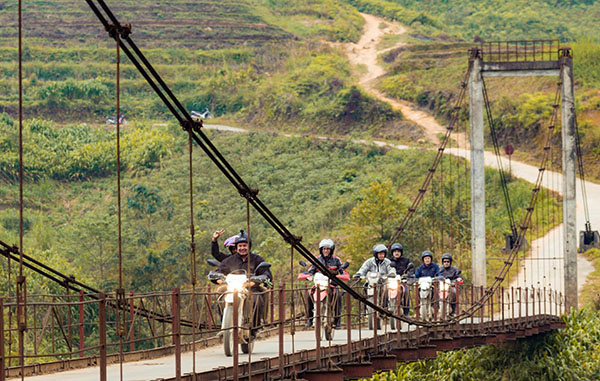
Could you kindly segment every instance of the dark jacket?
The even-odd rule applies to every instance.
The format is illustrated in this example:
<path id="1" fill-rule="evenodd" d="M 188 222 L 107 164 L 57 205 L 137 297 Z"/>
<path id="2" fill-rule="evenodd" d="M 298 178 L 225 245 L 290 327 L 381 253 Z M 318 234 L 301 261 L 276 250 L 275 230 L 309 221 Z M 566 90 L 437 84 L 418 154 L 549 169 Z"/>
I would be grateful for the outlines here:
<path id="1" fill-rule="evenodd" d="M 404 257 L 400 257 L 397 259 L 393 258 L 389 258 L 391 262 L 391 265 L 396 269 L 396 273 L 399 275 L 414 275 L 415 271 L 414 265 L 411 263 L 409 259 Z"/>
<path id="2" fill-rule="evenodd" d="M 340 268 L 342 264 L 340 258 L 334 255 L 330 255 L 326 257 L 325 258 L 322 254 L 316 259 L 318 260 L 327 267 L 335 267 L 338 269 Z M 308 272 L 312 277 L 318 270 L 314 265 L 309 268 Z M 342 270 L 340 273 L 344 272 Z"/>
<path id="3" fill-rule="evenodd" d="M 438 265 L 434 263 L 432 263 L 428 266 L 424 266 L 426 265 L 424 264 L 418 267 L 415 273 L 415 278 L 425 277 L 429 276 L 430 277 L 434 277 L 438 274 L 440 270 Z"/>
<path id="4" fill-rule="evenodd" d="M 249 276 L 255 275 L 259 276 L 262 275 L 266 275 L 271 282 L 273 278 L 271 271 L 267 268 L 263 268 L 259 269 L 258 273 L 254 274 L 255 270 L 259 263 L 265 262 L 263 258 L 257 254 L 251 253 L 247 255 L 244 260 L 238 253 L 226 257 L 226 259 L 222 261 L 218 269 L 218 272 L 226 275 L 236 270 L 247 270 L 248 266 L 248 258 L 250 258 L 250 272 Z"/>
<path id="5" fill-rule="evenodd" d="M 217 241 L 211 241 L 211 252 L 212 256 L 220 262 L 232 255 L 231 253 L 227 253 L 221 252 L 219 250 L 219 245 Z"/>
<path id="6" fill-rule="evenodd" d="M 446 268 L 442 266 L 438 273 L 437 272 L 436 276 L 441 276 L 452 281 L 453 281 L 460 277 L 461 275 L 461 270 L 460 270 L 453 266 Z"/>

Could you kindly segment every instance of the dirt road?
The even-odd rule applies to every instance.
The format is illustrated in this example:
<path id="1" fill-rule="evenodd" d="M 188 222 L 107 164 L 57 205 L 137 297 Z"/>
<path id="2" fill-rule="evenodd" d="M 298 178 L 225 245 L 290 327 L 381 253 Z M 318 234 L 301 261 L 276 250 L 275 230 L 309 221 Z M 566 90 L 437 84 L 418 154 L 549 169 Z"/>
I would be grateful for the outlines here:
<path id="1" fill-rule="evenodd" d="M 366 71 L 359 73 L 360 78 L 359 82 L 367 92 L 380 99 L 390 104 L 395 108 L 400 110 L 405 117 L 421 126 L 425 135 L 429 141 L 435 144 L 439 143 L 438 134 L 444 134 L 446 131 L 445 127 L 441 126 L 433 117 L 425 112 L 418 110 L 415 106 L 408 102 L 389 98 L 374 87 L 377 79 L 386 73 L 385 69 L 378 63 L 378 55 L 395 48 L 402 46 L 404 43 L 400 42 L 393 46 L 379 51 L 378 47 L 383 37 L 387 34 L 401 35 L 407 32 L 407 28 L 395 22 L 390 22 L 378 17 L 367 14 L 361 14 L 365 21 L 363 34 L 358 43 L 350 43 L 343 46 L 352 65 L 365 65 Z M 464 141 L 464 139 L 456 139 L 460 141 Z"/>
<path id="2" fill-rule="evenodd" d="M 446 132 L 445 127 L 441 126 L 431 115 L 419 110 L 409 102 L 392 99 L 383 94 L 375 88 L 376 80 L 387 72 L 378 62 L 378 56 L 386 51 L 403 45 L 402 41 L 391 48 L 379 50 L 378 46 L 385 35 L 391 33 L 397 35 L 407 33 L 407 28 L 399 24 L 369 14 L 361 14 L 365 21 L 363 34 L 358 43 L 345 44 L 344 49 L 352 65 L 363 65 L 367 70 L 357 70 L 359 82 L 367 92 L 399 109 L 405 117 L 419 125 L 423 130 L 428 140 L 435 144 L 439 143 L 438 135 Z M 557 254 L 554 248 L 562 245 L 562 225 L 559 225 L 545 236 L 532 243 L 532 254 L 524 261 L 520 262 L 519 274 L 515 279 L 511 279 L 511 285 L 546 286 L 563 286 L 562 259 L 554 259 Z M 537 177 L 537 169 L 529 165 L 513 161 L 513 174 L 534 184 Z M 585 283 L 587 277 L 593 269 L 593 264 L 581 256 L 578 256 L 578 285 L 580 290 Z M 446 152 L 469 159 L 468 142 L 463 136 L 457 139 L 460 149 L 450 150 Z M 587 181 L 588 196 L 590 201 L 600 196 L 593 193 L 600 190 L 600 186 Z M 578 227 L 582 227 L 585 222 L 582 207 L 582 199 L 577 200 L 577 213 Z M 486 152 L 486 166 L 497 167 L 496 162 L 491 152 Z M 592 215 L 592 226 L 600 226 L 600 216 Z M 554 191 L 561 193 L 562 188 L 560 187 Z M 508 166 L 505 162 L 504 167 Z"/>

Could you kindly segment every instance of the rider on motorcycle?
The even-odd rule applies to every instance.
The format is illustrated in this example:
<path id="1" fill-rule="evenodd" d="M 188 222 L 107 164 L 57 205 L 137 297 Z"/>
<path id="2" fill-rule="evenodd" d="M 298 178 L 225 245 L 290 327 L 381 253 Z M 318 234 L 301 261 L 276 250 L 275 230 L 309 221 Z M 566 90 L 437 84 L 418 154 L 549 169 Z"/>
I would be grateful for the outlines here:
<path id="1" fill-rule="evenodd" d="M 453 259 L 451 253 L 445 253 L 442 257 L 442 267 L 435 276 L 441 276 L 453 282 L 458 281 L 456 282 L 462 283 L 461 270 L 453 266 L 452 265 Z M 457 292 L 455 284 L 450 289 L 451 294 L 450 295 L 451 312 L 450 315 L 455 315 L 456 311 L 456 294 Z"/>
<path id="2" fill-rule="evenodd" d="M 354 276 L 354 278 L 360 278 L 365 276 L 369 272 L 377 272 L 387 277 L 396 277 L 396 269 L 391 265 L 391 261 L 386 257 L 388 251 L 386 246 L 382 244 L 377 244 L 372 248 L 373 257 L 366 260 L 363 264 L 359 270 Z"/>
<path id="3" fill-rule="evenodd" d="M 236 252 L 223 260 L 218 268 L 217 273 L 226 275 L 236 270 L 248 270 L 248 265 L 250 269 L 248 276 L 253 274 L 262 281 L 258 284 L 251 281 L 251 289 L 253 293 L 253 307 L 254 305 L 253 327 L 259 327 L 263 311 L 264 300 L 262 294 L 264 290 L 261 284 L 272 282 L 273 277 L 269 268 L 261 268 L 255 273 L 256 267 L 265 260 L 262 257 L 250 251 L 252 242 L 248 234 L 241 230 L 235 241 L 235 248 Z M 222 283 L 222 280 L 217 280 L 217 283 Z M 251 331 L 253 335 L 256 330 L 253 329 Z"/>
<path id="4" fill-rule="evenodd" d="M 390 249 L 392 255 L 390 259 L 391 265 L 395 268 L 398 275 L 405 275 L 410 277 L 414 277 L 415 270 L 414 266 L 411 261 L 407 258 L 403 256 L 403 246 L 399 243 L 393 243 Z M 408 286 L 403 283 L 402 287 L 404 294 L 404 303 L 406 307 L 403 308 L 404 315 L 408 316 L 410 310 L 407 303 L 408 299 Z"/>
<path id="5" fill-rule="evenodd" d="M 425 250 L 421 255 L 421 259 L 424 263 L 416 269 L 415 276 L 416 278 L 427 277 L 435 277 L 440 270 L 439 266 L 433 262 L 433 255 L 431 251 Z"/>
<path id="6" fill-rule="evenodd" d="M 344 270 L 340 268 L 343 266 L 340 258 L 334 255 L 335 247 L 333 240 L 326 238 L 319 243 L 319 250 L 320 256 L 316 257 L 325 267 L 338 269 L 338 274 L 343 274 Z M 336 305 L 334 323 L 336 329 L 340 329 L 341 301 L 341 294 L 337 291 Z M 308 312 L 308 318 L 306 326 L 310 328 L 313 324 L 313 315 L 314 303 L 309 291 L 307 296 Z M 318 270 L 313 264 L 307 272 L 311 278 Z"/>
<path id="7" fill-rule="evenodd" d="M 211 253 L 214 258 L 221 262 L 228 257 L 235 253 L 236 249 L 235 248 L 235 240 L 238 235 L 231 236 L 224 241 L 224 246 L 229 249 L 229 253 L 220 252 L 218 242 L 218 238 L 226 231 L 223 229 L 214 232 L 212 237 L 211 244 Z"/>
<path id="8" fill-rule="evenodd" d="M 390 249 L 392 256 L 390 257 L 391 265 L 395 268 L 398 275 L 414 275 L 415 270 L 414 266 L 411 261 L 407 258 L 403 256 L 403 246 L 399 243 L 393 243 Z"/>

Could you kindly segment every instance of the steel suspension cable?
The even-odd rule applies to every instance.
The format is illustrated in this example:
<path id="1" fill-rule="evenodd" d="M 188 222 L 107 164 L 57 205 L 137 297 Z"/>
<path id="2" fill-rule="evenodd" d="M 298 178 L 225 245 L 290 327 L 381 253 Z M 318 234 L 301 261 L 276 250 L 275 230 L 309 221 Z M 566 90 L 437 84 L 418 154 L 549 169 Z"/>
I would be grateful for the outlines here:
<path id="1" fill-rule="evenodd" d="M 24 202 L 23 197 L 23 105 L 23 85 L 22 62 L 23 58 L 22 41 L 23 34 L 22 29 L 22 0 L 18 0 L 18 76 L 19 98 L 19 140 L 18 144 L 19 148 L 19 274 L 16 279 L 17 283 L 16 287 L 17 297 L 17 311 L 18 333 L 19 347 L 18 351 L 21 370 L 21 379 L 24 380 L 24 367 L 25 355 L 24 334 L 27 328 L 26 307 L 27 299 L 26 285 L 25 278 L 23 274 L 23 206 Z"/>
<path id="2" fill-rule="evenodd" d="M 122 274 L 122 231 L 121 208 L 121 171 L 120 148 L 120 58 L 119 36 L 114 29 L 112 32 L 116 41 L 116 149 L 117 171 L 117 202 L 118 206 L 117 210 L 118 228 L 118 291 L 117 289 L 118 302 L 124 306 L 124 292 Z M 119 308 L 115 313 L 117 314 L 116 321 L 119 338 L 119 360 L 120 380 L 123 381 L 123 364 L 124 360 L 123 347 L 123 336 L 126 324 L 125 319 L 126 314 L 123 308 Z"/>
<path id="3" fill-rule="evenodd" d="M 273 228 L 304 257 L 319 270 L 328 276 L 326 269 L 306 247 L 300 243 L 301 237 L 293 235 L 273 214 L 262 202 L 257 196 L 257 191 L 249 188 L 233 168 L 200 129 L 203 123 L 194 122 L 185 110 L 142 54 L 129 37 L 130 29 L 121 27 L 104 2 L 99 1 L 101 6 L 117 26 L 121 34 L 123 40 L 127 41 L 139 58 L 154 76 L 153 80 L 130 50 L 122 43 L 122 49 L 180 123 L 185 131 L 191 131 L 194 140 L 205 153 L 236 188 L 240 194 L 244 197 Z M 397 230 L 392 240 L 404 229 L 406 223 L 415 212 L 415 208 L 421 201 L 449 138 L 449 133 L 458 119 L 457 110 L 461 107 L 455 107 L 454 117 L 447 129 L 446 135 L 436 157 L 434 164 L 430 169 L 423 188 L 419 190 L 419 195 L 405 217 L 402 224 Z M 445 325 L 450 322 L 442 322 L 434 323 L 417 321 L 403 316 L 396 316 L 369 301 L 346 284 L 335 277 L 330 277 L 332 283 L 336 284 L 354 297 L 383 315 L 396 317 L 400 320 L 423 326 Z M 106 28 L 110 26 L 108 22 L 91 0 L 85 0 Z M 467 81 L 463 81 L 462 91 L 457 104 L 461 103 L 464 96 Z M 175 105 L 172 104 L 158 87 L 157 83 L 161 84 L 168 97 L 175 100 Z M 481 301 L 475 305 L 475 309 L 480 308 L 482 301 L 487 300 L 489 296 L 487 291 Z M 175 108 L 179 108 L 183 116 L 177 112 Z M 501 274 L 502 278 L 506 274 Z"/>
<path id="4" fill-rule="evenodd" d="M 577 120 L 575 117 L 575 133 L 576 150 L 577 162 L 581 185 L 583 202 L 584 206 L 585 220 L 586 218 L 585 226 L 586 232 L 591 232 L 591 225 L 590 221 L 589 210 L 586 187 L 584 169 L 583 162 L 583 158 L 581 146 L 581 140 Z"/>
<path id="5" fill-rule="evenodd" d="M 472 315 L 477 311 L 482 308 L 489 299 L 501 285 L 518 254 L 524 238 L 530 227 L 535 206 L 540 191 L 543 178 L 549 156 L 553 133 L 558 116 L 560 93 L 562 86 L 562 80 L 558 81 L 553 106 L 553 111 L 548 129 L 540 165 L 538 168 L 538 173 L 536 181 L 530 197 L 529 206 L 526 208 L 527 212 L 521 221 L 520 230 L 517 239 L 506 260 L 503 267 L 496 276 L 492 284 L 485 291 L 484 295 L 479 301 L 475 302 L 468 308 L 464 310 L 457 316 L 450 321 L 459 321 Z M 569 51 L 561 49 L 562 54 L 566 55 Z"/>
<path id="6" fill-rule="evenodd" d="M 483 76 L 481 77 L 483 90 L 484 104 L 487 118 L 494 149 L 500 177 L 501 185 L 509 218 L 511 233 L 513 238 L 517 236 L 517 230 L 512 205 L 510 199 L 507 182 L 502 163 L 495 125 L 495 121 L 492 115 L 491 106 L 488 96 L 486 83 Z"/>
<path id="7" fill-rule="evenodd" d="M 114 24 L 110 24 L 92 0 L 85 0 L 107 30 L 114 28 L 118 31 L 121 37 L 119 42 L 123 51 L 128 57 L 178 120 L 184 129 L 191 132 L 194 140 L 216 166 L 259 213 L 287 242 L 292 244 L 298 252 L 319 270 L 328 276 L 326 267 L 305 247 L 300 243 L 301 237 L 293 235 L 262 202 L 257 196 L 258 191 L 250 188 L 200 129 L 203 123 L 195 122 L 177 100 L 174 106 L 159 88 L 157 83 L 161 84 L 170 99 L 176 98 L 140 51 L 135 46 L 129 36 L 131 31 L 130 27 L 123 27 L 110 11 L 104 2 L 99 1 L 100 5 Z M 346 284 L 335 277 L 330 276 L 331 281 L 347 291 L 355 298 L 386 316 L 393 316 L 390 312 L 372 303 Z M 141 66 L 140 59 L 152 74 L 154 78 Z M 127 47 L 124 42 L 128 43 L 137 55 L 137 58 Z M 404 321 L 414 321 L 401 315 L 400 319 Z M 419 324 L 427 326 L 431 323 L 424 322 Z M 176 108 L 180 109 L 182 115 L 177 112 Z"/>
<path id="8" fill-rule="evenodd" d="M 429 185 L 433 178 L 444 151 L 449 141 L 452 132 L 460 117 L 459 113 L 463 101 L 466 95 L 467 81 L 470 71 L 468 69 L 461 84 L 461 88 L 454 107 L 451 120 L 446 129 L 444 137 L 438 149 L 433 163 L 429 169 L 427 174 L 420 188 L 416 197 L 394 233 L 388 242 L 388 247 L 395 241 L 406 228 L 409 221 L 411 220 L 424 197 Z"/>
<path id="9" fill-rule="evenodd" d="M 193 189 L 193 143 L 191 134 L 188 134 L 189 169 L 189 189 L 190 211 L 190 275 L 192 287 L 192 367 L 195 381 L 196 375 L 196 348 L 195 344 L 196 320 L 196 289 L 197 278 L 196 273 L 196 259 L 195 236 L 194 211 L 193 202 L 194 204 Z"/>

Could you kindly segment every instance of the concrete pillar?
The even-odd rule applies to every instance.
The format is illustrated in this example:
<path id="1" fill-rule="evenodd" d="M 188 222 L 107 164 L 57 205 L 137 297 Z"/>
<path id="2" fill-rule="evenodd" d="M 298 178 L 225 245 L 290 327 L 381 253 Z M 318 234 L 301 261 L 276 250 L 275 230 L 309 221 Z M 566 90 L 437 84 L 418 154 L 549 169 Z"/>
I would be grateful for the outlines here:
<path id="1" fill-rule="evenodd" d="M 576 140 L 575 125 L 576 121 L 574 100 L 573 69 L 572 58 L 568 49 L 563 49 L 561 58 L 562 104 L 561 102 L 562 148 L 563 188 L 564 259 L 564 276 L 566 307 L 568 313 L 572 307 L 577 309 L 578 305 L 577 270 L 577 244 L 578 234 L 576 228 Z"/>
<path id="2" fill-rule="evenodd" d="M 471 224 L 472 232 L 472 277 L 474 286 L 486 286 L 486 250 L 485 197 L 484 152 L 484 129 L 483 86 L 481 73 L 482 65 L 481 58 L 476 54 L 478 50 L 473 50 L 469 64 L 471 69 L 468 84 L 470 110 L 469 114 L 470 126 L 470 153 L 471 175 L 471 210 L 472 220 Z"/>

